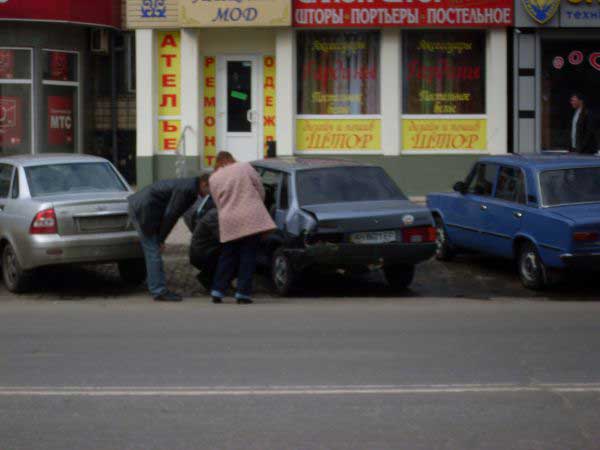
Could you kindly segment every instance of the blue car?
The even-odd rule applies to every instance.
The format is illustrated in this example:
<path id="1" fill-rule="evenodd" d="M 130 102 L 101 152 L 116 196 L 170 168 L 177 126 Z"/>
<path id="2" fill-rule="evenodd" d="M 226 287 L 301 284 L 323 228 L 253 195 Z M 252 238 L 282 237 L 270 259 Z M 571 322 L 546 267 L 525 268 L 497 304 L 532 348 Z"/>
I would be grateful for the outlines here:
<path id="1" fill-rule="evenodd" d="M 543 289 L 565 269 L 574 268 L 589 270 L 600 268 L 600 158 L 575 156 L 515 156 L 484 157 L 476 163 L 464 181 L 456 182 L 453 193 L 436 193 L 428 195 L 427 203 L 435 219 L 437 230 L 437 259 L 448 260 L 460 251 L 474 251 L 509 259 L 516 260 L 519 275 L 524 286 L 531 289 Z"/>

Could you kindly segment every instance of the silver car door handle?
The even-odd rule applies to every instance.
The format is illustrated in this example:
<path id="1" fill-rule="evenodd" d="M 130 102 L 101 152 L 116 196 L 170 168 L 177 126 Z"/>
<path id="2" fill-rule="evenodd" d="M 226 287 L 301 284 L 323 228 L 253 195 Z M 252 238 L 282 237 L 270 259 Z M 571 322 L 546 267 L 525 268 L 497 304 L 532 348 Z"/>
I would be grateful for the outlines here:
<path id="1" fill-rule="evenodd" d="M 487 205 L 482 205 L 484 204 L 480 205 L 480 208 L 482 211 L 486 211 L 488 209 Z"/>
<path id="2" fill-rule="evenodd" d="M 516 211 L 512 213 L 515 218 L 519 218 L 519 219 L 523 217 L 523 213 Z"/>

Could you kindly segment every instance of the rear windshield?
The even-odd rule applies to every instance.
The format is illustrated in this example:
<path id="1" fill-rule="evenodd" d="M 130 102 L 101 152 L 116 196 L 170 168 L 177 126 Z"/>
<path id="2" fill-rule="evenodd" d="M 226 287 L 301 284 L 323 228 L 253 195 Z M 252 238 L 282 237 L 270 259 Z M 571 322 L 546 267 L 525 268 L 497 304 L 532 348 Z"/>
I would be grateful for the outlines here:
<path id="1" fill-rule="evenodd" d="M 366 201 L 391 200 L 406 199 L 404 195 L 383 169 L 376 167 L 339 167 L 301 171 L 297 175 L 297 189 L 300 206 L 332 203 Z"/>
<path id="2" fill-rule="evenodd" d="M 589 167 L 587 168 L 574 168 L 545 171 L 540 174 L 540 181 L 543 203 L 546 206 L 555 206 L 569 204 L 600 202 L 600 167 Z"/>
<path id="3" fill-rule="evenodd" d="M 94 163 L 71 163 L 26 167 L 25 171 L 30 191 L 32 197 L 43 196 L 54 194 L 66 194 L 96 192 L 103 192 L 126 191 L 127 189 L 114 170 L 108 163 L 96 162 Z"/>

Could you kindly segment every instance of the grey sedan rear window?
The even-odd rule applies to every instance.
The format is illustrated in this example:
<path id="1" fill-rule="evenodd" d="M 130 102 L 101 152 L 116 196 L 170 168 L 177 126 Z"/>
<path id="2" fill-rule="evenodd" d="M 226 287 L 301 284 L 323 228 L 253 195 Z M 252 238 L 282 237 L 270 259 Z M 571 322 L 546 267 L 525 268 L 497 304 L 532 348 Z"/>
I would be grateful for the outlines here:
<path id="1" fill-rule="evenodd" d="M 297 185 L 298 199 L 301 206 L 331 203 L 388 200 L 407 199 L 382 168 L 374 167 L 338 167 L 331 168 L 308 170 L 297 172 Z"/>
<path id="2" fill-rule="evenodd" d="M 69 163 L 26 167 L 25 171 L 31 195 L 35 197 L 56 194 L 66 194 L 96 192 L 103 192 L 126 191 L 126 187 L 110 165 L 106 163 L 100 162 L 96 163 Z"/>

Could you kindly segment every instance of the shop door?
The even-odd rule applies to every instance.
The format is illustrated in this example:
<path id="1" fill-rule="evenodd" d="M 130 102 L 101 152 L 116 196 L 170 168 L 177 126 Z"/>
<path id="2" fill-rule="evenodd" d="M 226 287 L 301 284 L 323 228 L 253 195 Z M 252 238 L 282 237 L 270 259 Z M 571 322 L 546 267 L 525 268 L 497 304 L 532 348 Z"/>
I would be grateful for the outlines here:
<path id="1" fill-rule="evenodd" d="M 218 149 L 231 152 L 238 161 L 250 161 L 258 159 L 260 155 L 261 114 L 259 90 L 258 57 L 251 55 L 243 56 L 221 56 L 218 61 L 218 77 L 217 81 L 218 97 L 217 101 L 218 115 Z"/>

